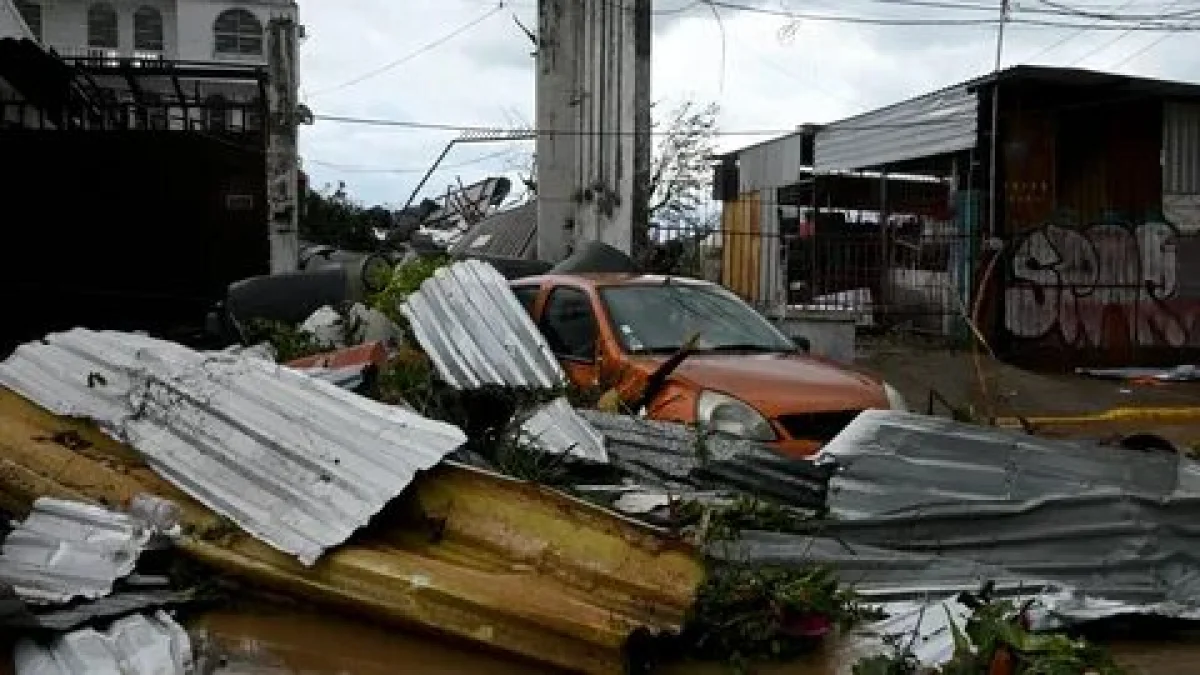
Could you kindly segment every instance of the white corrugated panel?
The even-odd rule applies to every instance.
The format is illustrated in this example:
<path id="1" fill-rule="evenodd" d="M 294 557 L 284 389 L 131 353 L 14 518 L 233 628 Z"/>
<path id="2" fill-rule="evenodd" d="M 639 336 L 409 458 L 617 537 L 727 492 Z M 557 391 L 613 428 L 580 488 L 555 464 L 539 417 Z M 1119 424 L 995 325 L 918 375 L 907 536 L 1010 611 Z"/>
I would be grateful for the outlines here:
<path id="1" fill-rule="evenodd" d="M 85 628 L 65 634 L 44 645 L 27 638 L 18 641 L 14 651 L 15 675 L 185 675 L 195 671 L 195 663 L 190 640 L 185 629 L 164 612 L 160 611 L 150 616 L 134 615 L 116 621 L 107 630 L 100 632 L 92 628 Z"/>
<path id="2" fill-rule="evenodd" d="M 566 398 L 558 398 L 540 408 L 522 424 L 522 431 L 526 439 L 540 447 L 544 453 L 554 455 L 569 455 L 606 464 L 608 460 L 604 437 L 570 405 Z"/>
<path id="3" fill-rule="evenodd" d="M 1193 195 L 1200 194 L 1200 104 L 1165 103 L 1164 111 L 1164 194 Z"/>
<path id="4" fill-rule="evenodd" d="M 815 167 L 817 172 L 847 171 L 878 167 L 886 164 L 970 149 L 976 145 L 978 128 L 978 97 L 963 84 L 828 125 L 818 131 L 815 140 Z"/>
<path id="5" fill-rule="evenodd" d="M 488 385 L 542 388 L 554 388 L 566 384 L 565 375 L 541 334 L 509 287 L 507 280 L 489 264 L 475 260 L 467 260 L 440 269 L 413 294 L 401 308 L 416 338 L 444 381 L 456 388 L 473 389 Z"/>
<path id="6" fill-rule="evenodd" d="M 458 428 L 342 390 L 333 384 L 257 358 L 226 353 L 200 353 L 175 344 L 138 335 L 77 329 L 47 337 L 44 342 L 24 344 L 0 368 L 0 383 L 53 412 L 95 420 L 108 434 L 137 448 L 159 474 L 261 540 L 311 565 L 327 548 L 342 543 L 412 481 L 416 472 L 433 467 L 467 440 Z"/>
<path id="7" fill-rule="evenodd" d="M 798 182 L 803 165 L 803 133 L 795 133 L 756 145 L 738 152 L 738 163 L 740 194 L 792 185 Z"/>
<path id="8" fill-rule="evenodd" d="M 94 599 L 109 595 L 115 581 L 131 574 L 152 533 L 146 524 L 128 515 L 110 511 L 98 506 L 49 498 L 40 498 L 35 503 L 29 516 L 6 537 L 0 550 L 0 586 L 11 586 L 22 599 L 31 603 L 64 603 L 78 597 Z"/>

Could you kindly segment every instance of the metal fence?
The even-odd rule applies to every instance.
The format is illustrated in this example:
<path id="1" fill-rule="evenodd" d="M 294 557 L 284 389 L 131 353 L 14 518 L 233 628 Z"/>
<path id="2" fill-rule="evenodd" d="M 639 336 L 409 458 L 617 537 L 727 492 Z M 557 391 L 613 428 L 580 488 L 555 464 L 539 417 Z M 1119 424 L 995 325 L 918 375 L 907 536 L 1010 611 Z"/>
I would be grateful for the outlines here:
<path id="1" fill-rule="evenodd" d="M 906 328 L 948 336 L 960 336 L 965 326 L 964 317 L 968 314 L 978 248 L 973 239 L 956 230 L 951 223 L 927 221 L 888 225 L 887 229 L 871 223 L 796 234 L 783 234 L 713 228 L 657 228 L 653 234 L 660 250 L 658 271 L 704 278 L 724 285 L 766 312 L 852 312 L 859 326 L 879 328 Z"/>

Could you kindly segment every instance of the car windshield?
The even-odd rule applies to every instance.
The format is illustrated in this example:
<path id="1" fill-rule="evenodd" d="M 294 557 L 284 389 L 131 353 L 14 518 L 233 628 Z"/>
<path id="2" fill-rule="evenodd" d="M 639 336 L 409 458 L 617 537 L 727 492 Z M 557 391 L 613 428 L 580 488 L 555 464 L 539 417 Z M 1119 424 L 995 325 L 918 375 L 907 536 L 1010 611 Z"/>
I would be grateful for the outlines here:
<path id="1" fill-rule="evenodd" d="M 636 354 L 674 353 L 694 334 L 699 334 L 696 351 L 718 352 L 722 351 L 773 352 L 794 351 L 795 347 L 760 315 L 733 294 L 718 286 L 711 285 L 672 283 L 668 281 L 660 284 L 622 286 L 603 288 L 601 294 L 614 329 L 626 351 Z"/>

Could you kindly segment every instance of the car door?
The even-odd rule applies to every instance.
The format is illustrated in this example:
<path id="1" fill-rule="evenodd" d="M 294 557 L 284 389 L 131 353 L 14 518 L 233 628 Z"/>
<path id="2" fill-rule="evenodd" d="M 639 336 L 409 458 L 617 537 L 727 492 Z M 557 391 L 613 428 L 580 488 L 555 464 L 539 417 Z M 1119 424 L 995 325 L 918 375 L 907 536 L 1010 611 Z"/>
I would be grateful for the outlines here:
<path id="1" fill-rule="evenodd" d="M 580 386 L 594 386 L 597 382 L 597 351 L 598 325 L 589 295 L 581 289 L 569 286 L 559 286 L 550 291 L 544 303 L 538 324 L 551 349 L 559 360 L 571 381 Z"/>

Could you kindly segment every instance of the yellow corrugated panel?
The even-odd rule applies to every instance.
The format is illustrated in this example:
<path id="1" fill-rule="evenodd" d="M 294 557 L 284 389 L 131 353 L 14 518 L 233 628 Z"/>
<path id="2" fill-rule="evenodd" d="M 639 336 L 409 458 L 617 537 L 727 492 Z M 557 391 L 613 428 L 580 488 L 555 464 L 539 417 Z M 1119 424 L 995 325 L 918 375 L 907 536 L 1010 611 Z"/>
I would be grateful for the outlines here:
<path id="1" fill-rule="evenodd" d="M 756 302 L 758 298 L 760 278 L 762 241 L 761 232 L 761 202 L 758 191 L 741 195 L 737 201 L 724 203 L 722 213 L 722 284 L 749 302 Z"/>
<path id="2" fill-rule="evenodd" d="M 1120 407 L 1097 413 L 1073 416 L 1033 416 L 1022 419 L 1008 418 L 997 420 L 997 425 L 1006 428 L 1023 428 L 1022 421 L 1038 434 L 1055 437 L 1094 439 L 1106 439 L 1116 436 L 1125 436 L 1136 433 L 1152 433 L 1163 437 L 1186 449 L 1200 446 L 1200 406 L 1184 406 L 1180 407 Z"/>
<path id="3" fill-rule="evenodd" d="M 618 672 L 622 669 L 624 643 L 635 630 L 671 631 L 679 628 L 704 573 L 696 549 L 613 514 L 543 487 L 463 467 L 445 464 L 421 476 L 404 496 L 379 514 L 371 525 L 309 568 L 243 533 L 152 473 L 131 449 L 109 439 L 88 424 L 54 416 L 13 393 L 0 389 L 0 506 L 20 515 L 37 496 L 51 495 L 119 506 L 141 491 L 159 495 L 180 503 L 186 532 L 178 547 L 220 571 L 297 596 L 442 633 L 543 663 L 584 672 Z"/>

